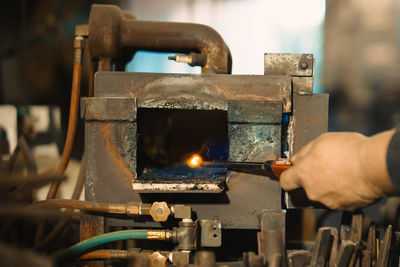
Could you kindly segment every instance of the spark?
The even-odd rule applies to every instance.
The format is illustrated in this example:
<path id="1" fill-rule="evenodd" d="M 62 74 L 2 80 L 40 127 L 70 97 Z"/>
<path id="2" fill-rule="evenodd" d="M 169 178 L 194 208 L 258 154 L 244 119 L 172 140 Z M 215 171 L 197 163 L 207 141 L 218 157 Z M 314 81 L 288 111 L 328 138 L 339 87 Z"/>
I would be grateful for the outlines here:
<path id="1" fill-rule="evenodd" d="M 187 161 L 187 165 L 188 163 L 189 167 L 194 168 L 199 167 L 202 161 L 202 157 L 201 156 L 197 154 L 193 154 Z"/>

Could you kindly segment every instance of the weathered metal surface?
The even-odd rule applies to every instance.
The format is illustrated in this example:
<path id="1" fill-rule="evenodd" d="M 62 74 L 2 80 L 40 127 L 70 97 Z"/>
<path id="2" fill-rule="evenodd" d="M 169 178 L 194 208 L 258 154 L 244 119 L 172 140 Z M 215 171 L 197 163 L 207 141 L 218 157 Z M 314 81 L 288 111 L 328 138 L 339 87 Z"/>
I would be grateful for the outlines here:
<path id="1" fill-rule="evenodd" d="M 136 100 L 135 98 L 121 97 L 88 97 L 86 98 L 81 98 L 81 117 L 86 121 L 128 121 L 132 122 L 136 121 L 137 107 Z"/>
<path id="2" fill-rule="evenodd" d="M 311 95 L 313 92 L 314 77 L 292 77 L 293 88 L 293 92 L 294 94 L 305 95 Z"/>
<path id="3" fill-rule="evenodd" d="M 172 253 L 171 251 L 170 259 L 173 264 L 178 267 L 183 266 L 187 266 L 185 265 L 189 264 L 189 254 L 188 252 L 174 251 Z"/>
<path id="4" fill-rule="evenodd" d="M 287 76 L 240 75 L 204 75 L 170 74 L 132 73 L 120 72 L 98 72 L 95 78 L 95 97 L 130 97 L 138 99 L 138 107 L 155 108 L 213 109 L 224 110 L 228 110 L 228 100 L 283 101 L 283 112 L 291 112 L 291 79 Z"/>
<path id="5" fill-rule="evenodd" d="M 195 183 L 190 183 L 186 182 L 176 183 L 167 182 L 160 183 L 148 182 L 141 180 L 137 179 L 133 181 L 132 187 L 135 192 L 140 193 L 170 193 L 174 192 L 177 193 L 221 193 L 224 189 L 224 185 L 223 187 L 221 180 L 214 183 L 209 183 L 204 181 L 200 181 Z"/>
<path id="6" fill-rule="evenodd" d="M 95 186 L 98 193 L 95 196 L 98 202 L 110 202 L 121 203 L 131 201 L 142 201 L 145 203 L 149 203 L 153 201 L 165 201 L 170 204 L 175 203 L 190 205 L 195 216 L 199 219 L 204 219 L 217 218 L 221 221 L 223 229 L 260 229 L 260 211 L 267 207 L 272 210 L 281 210 L 281 190 L 278 182 L 265 177 L 240 173 L 231 172 L 226 183 L 227 191 L 221 194 L 189 194 L 185 195 L 179 194 L 139 194 L 132 191 L 128 183 L 121 176 L 112 176 L 112 184 L 109 177 L 99 177 Z M 107 224 L 118 226 L 149 227 L 162 227 L 160 223 L 154 222 L 149 219 L 126 217 L 118 219 L 110 218 L 106 218 Z M 108 164 L 104 168 L 113 167 Z M 118 194 L 113 194 L 110 192 L 118 192 Z"/>
<path id="7" fill-rule="evenodd" d="M 336 261 L 335 259 L 336 264 L 335 265 L 339 267 L 344 267 L 348 266 L 349 262 L 350 262 L 353 255 L 354 250 L 356 245 L 355 243 L 349 240 L 342 240 L 337 257 Z"/>
<path id="8" fill-rule="evenodd" d="M 229 160 L 236 161 L 263 161 L 276 159 L 277 155 L 280 155 L 281 125 L 270 125 L 248 124 L 234 124 L 230 123 L 228 127 L 229 131 L 230 148 L 229 151 Z"/>
<path id="9" fill-rule="evenodd" d="M 160 251 L 156 251 L 148 255 L 148 266 L 151 267 L 166 267 L 167 256 L 162 253 L 158 252 Z"/>
<path id="10" fill-rule="evenodd" d="M 296 250 L 294 251 L 288 251 L 287 257 L 288 259 L 288 266 L 291 267 L 304 267 L 309 266 L 309 264 L 311 260 L 311 255 L 309 251 L 305 250 Z"/>
<path id="11" fill-rule="evenodd" d="M 357 213 L 352 215 L 351 228 L 350 235 L 349 239 L 354 242 L 356 243 L 360 243 L 362 238 L 363 222 L 363 217 L 361 213 Z"/>
<path id="12" fill-rule="evenodd" d="M 294 104 L 293 115 L 290 122 L 289 129 L 290 138 L 289 149 L 290 155 L 294 155 L 295 153 L 299 152 L 301 148 L 323 133 L 327 131 L 328 121 L 328 102 L 329 96 L 326 94 L 315 94 L 310 96 L 294 95 L 293 100 Z"/>
<path id="13" fill-rule="evenodd" d="M 218 220 L 200 220 L 199 219 L 198 224 L 200 227 L 200 243 L 201 247 L 220 247 L 222 244 L 222 232 L 221 234 L 222 225 L 220 221 Z"/>
<path id="14" fill-rule="evenodd" d="M 172 211 L 174 215 L 174 218 L 181 219 L 191 219 L 191 215 L 192 211 L 191 207 L 186 205 L 181 205 L 177 204 L 179 205 L 173 205 L 171 208 Z"/>
<path id="15" fill-rule="evenodd" d="M 328 261 L 328 256 L 330 249 L 331 244 L 330 243 L 330 229 L 325 227 L 323 227 L 318 229 L 317 237 L 316 238 L 314 247 L 310 264 L 310 267 L 325 267 Z"/>
<path id="16" fill-rule="evenodd" d="M 210 251 L 200 251 L 196 253 L 194 259 L 194 265 L 197 267 L 206 267 L 204 266 L 211 267 L 216 267 L 216 260 L 214 252 Z"/>
<path id="17" fill-rule="evenodd" d="M 335 261 L 337 257 L 339 248 L 339 237 L 337 228 L 333 227 L 329 227 L 330 231 L 331 239 L 331 247 L 328 265 L 329 267 L 331 266 L 335 266 Z"/>
<path id="18" fill-rule="evenodd" d="M 97 73 L 95 81 L 95 97 L 129 97 L 138 99 L 138 107 L 146 107 L 161 108 L 166 107 L 165 103 L 170 103 L 169 108 L 179 108 L 183 106 L 192 109 L 217 109 L 228 110 L 228 100 L 237 100 L 273 102 L 273 108 L 260 106 L 256 111 L 269 112 L 268 117 L 273 119 L 274 123 L 229 123 L 230 133 L 231 160 L 244 160 L 249 161 L 275 159 L 280 156 L 281 117 L 283 109 L 277 107 L 291 102 L 291 93 L 286 94 L 287 99 L 282 99 L 282 92 L 291 92 L 291 81 L 289 77 L 281 76 L 267 76 L 194 75 L 166 74 L 124 73 Z M 264 209 L 281 210 L 281 190 L 278 182 L 265 177 L 249 174 L 230 172 L 223 187 L 225 191 L 220 194 L 187 194 L 178 196 L 174 194 L 141 194 L 132 190 L 132 183 L 136 178 L 136 123 L 124 122 L 116 122 L 112 123 L 94 121 L 86 123 L 86 145 L 88 165 L 88 179 L 86 191 L 87 199 L 102 202 L 124 203 L 131 201 L 142 201 L 146 203 L 157 201 L 165 201 L 171 205 L 176 204 L 190 205 L 198 219 L 209 219 L 217 216 L 225 229 L 256 229 L 260 227 L 259 212 Z M 112 225 L 156 227 L 161 225 L 155 222 L 132 219 L 107 218 L 107 223 Z M 193 193 L 200 192 L 191 188 L 183 192 Z M 218 189 L 221 193 L 221 185 L 214 184 Z M 195 186 L 209 186 L 200 183 Z"/>
<path id="19" fill-rule="evenodd" d="M 260 225 L 261 231 L 258 235 L 259 249 L 259 255 L 263 256 L 264 263 L 268 262 L 268 266 L 272 266 L 273 262 L 279 265 L 286 266 L 286 260 L 285 239 L 286 233 L 285 229 L 286 223 L 286 212 L 282 210 L 268 210 L 270 209 L 261 211 L 260 220 Z M 276 262 L 275 256 L 278 254 L 284 257 L 279 259 L 279 262 Z"/>
<path id="20" fill-rule="evenodd" d="M 276 254 L 284 255 L 285 264 L 282 264 L 283 258 L 280 259 L 281 265 L 286 266 L 286 257 L 285 239 L 285 235 L 281 228 L 271 229 L 264 231 L 258 232 L 257 236 L 258 240 L 258 254 L 262 256 L 263 258 L 264 265 L 271 266 L 273 261 Z"/>
<path id="21" fill-rule="evenodd" d="M 361 255 L 361 267 L 372 267 L 372 257 L 368 250 L 362 250 Z"/>
<path id="22" fill-rule="evenodd" d="M 99 216 L 95 216 L 87 215 L 86 216 L 82 216 L 80 220 L 80 240 L 82 241 L 98 235 L 104 234 L 104 217 Z M 88 266 L 95 267 L 100 267 L 104 266 L 104 262 L 102 261 L 93 261 L 88 264 Z"/>
<path id="23" fill-rule="evenodd" d="M 243 253 L 243 263 L 240 265 L 237 266 L 262 267 L 264 266 L 262 256 L 258 255 L 255 253 L 251 251 L 252 252 L 247 252 Z"/>
<path id="24" fill-rule="evenodd" d="M 282 229 L 284 234 L 286 223 L 286 211 L 284 210 L 273 210 L 267 209 L 261 211 L 260 218 L 261 219 L 260 224 L 261 231 L 265 231 L 275 229 Z"/>
<path id="25" fill-rule="evenodd" d="M 130 123 L 86 122 L 86 142 L 87 172 L 86 199 L 90 201 L 121 203 L 126 203 L 130 201 L 137 201 L 150 202 L 158 200 L 165 201 L 170 204 L 177 203 L 183 203 L 191 206 L 199 219 L 208 219 L 217 216 L 222 223 L 224 228 L 240 228 L 255 229 L 259 228 L 258 212 L 264 208 L 277 209 L 281 208 L 279 183 L 262 176 L 235 173 L 231 172 L 226 183 L 227 192 L 218 196 L 193 196 L 177 197 L 172 194 L 146 197 L 132 191 L 132 182 L 135 177 L 135 150 L 136 143 L 132 140 L 135 136 L 136 124 Z M 160 223 L 126 218 L 121 220 L 115 219 L 106 219 L 110 224 L 125 226 L 160 226 Z M 274 151 L 270 151 L 271 158 L 275 158 Z"/>
<path id="26" fill-rule="evenodd" d="M 270 179 L 266 177 L 241 173 L 230 172 L 226 185 L 227 187 L 226 196 L 222 195 L 219 199 L 220 204 L 201 204 L 191 204 L 192 208 L 198 215 L 201 214 L 201 218 L 213 218 L 217 217 L 222 223 L 223 229 L 260 229 L 260 220 L 259 222 L 260 211 L 266 208 L 273 210 L 281 209 L 281 190 L 278 182 Z"/>
<path id="27" fill-rule="evenodd" d="M 231 123 L 281 123 L 282 119 L 282 101 L 253 101 L 233 100 L 229 100 L 228 103 L 228 122 Z"/>
<path id="28" fill-rule="evenodd" d="M 196 222 L 190 221 L 183 221 L 183 220 L 178 223 L 179 227 L 178 228 L 174 228 L 176 233 L 173 242 L 178 243 L 178 249 L 181 250 L 192 250 L 196 249 L 197 243 L 197 220 Z"/>
<path id="29" fill-rule="evenodd" d="M 375 265 L 377 258 L 377 250 L 376 233 L 376 229 L 375 224 L 371 224 L 369 228 L 366 248 L 368 252 L 371 257 L 371 264 Z"/>
<path id="30" fill-rule="evenodd" d="M 171 211 L 168 206 L 166 202 L 162 201 L 164 202 L 154 202 L 151 207 L 150 211 L 150 215 L 151 215 L 154 221 L 162 221 L 162 222 L 166 221 L 171 213 Z"/>
<path id="31" fill-rule="evenodd" d="M 91 201 L 104 200 L 108 199 L 115 203 L 126 203 L 130 199 L 129 197 L 132 193 L 132 182 L 136 177 L 136 123 L 120 122 L 99 122 L 86 122 L 85 126 L 86 162 L 87 166 L 86 175 L 87 178 L 86 182 L 85 199 Z M 135 201 L 135 199 L 130 200 Z"/>
<path id="32" fill-rule="evenodd" d="M 313 76 L 313 71 L 314 59 L 312 54 L 293 54 L 283 53 L 285 54 L 277 53 L 264 53 L 264 75 L 280 75 L 299 76 L 303 77 L 305 76 L 309 77 Z"/>
<path id="33" fill-rule="evenodd" d="M 123 50 L 127 48 L 138 50 L 162 51 L 187 53 L 190 52 L 200 52 L 207 58 L 206 63 L 202 69 L 203 74 L 209 73 L 212 74 L 231 73 L 231 57 L 229 49 L 226 45 L 221 37 L 216 31 L 209 27 L 201 24 L 146 21 L 136 20 L 132 18 L 127 18 L 121 10 L 117 6 L 109 5 L 92 5 L 89 21 L 89 40 L 91 52 L 94 57 L 110 57 L 115 58 L 121 56 Z"/>
<path id="34" fill-rule="evenodd" d="M 390 252 L 391 248 L 392 238 L 392 227 L 393 226 L 389 225 L 386 230 L 379 250 L 379 255 L 377 260 L 376 267 L 387 267 L 389 263 Z"/>
<path id="35" fill-rule="evenodd" d="M 299 152 L 301 148 L 323 133 L 327 131 L 328 121 L 328 94 L 298 95 L 294 94 L 293 97 L 293 115 L 290 119 L 288 133 L 289 156 L 290 157 Z M 302 191 L 293 191 L 289 193 L 285 193 L 285 200 L 287 208 L 310 206 L 316 205 L 316 203 L 312 203 L 306 198 L 306 194 Z"/>

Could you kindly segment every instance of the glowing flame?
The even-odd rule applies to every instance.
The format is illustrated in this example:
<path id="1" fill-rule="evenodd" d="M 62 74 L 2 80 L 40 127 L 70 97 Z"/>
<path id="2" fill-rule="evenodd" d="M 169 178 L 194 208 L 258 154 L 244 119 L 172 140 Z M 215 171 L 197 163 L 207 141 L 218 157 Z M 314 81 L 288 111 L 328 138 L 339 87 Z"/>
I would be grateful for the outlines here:
<path id="1" fill-rule="evenodd" d="M 201 156 L 197 154 L 193 154 L 187 161 L 187 165 L 188 163 L 189 167 L 194 168 L 199 167 L 202 161 L 202 157 Z"/>

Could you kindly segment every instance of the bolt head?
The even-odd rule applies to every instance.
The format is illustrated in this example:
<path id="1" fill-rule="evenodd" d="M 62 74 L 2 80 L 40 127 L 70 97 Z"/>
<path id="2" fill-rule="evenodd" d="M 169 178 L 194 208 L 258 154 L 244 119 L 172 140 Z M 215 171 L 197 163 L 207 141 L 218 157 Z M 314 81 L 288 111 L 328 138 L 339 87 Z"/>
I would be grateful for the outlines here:
<path id="1" fill-rule="evenodd" d="M 306 70 L 308 67 L 308 63 L 306 62 L 302 62 L 300 65 L 301 69 Z"/>
<path id="2" fill-rule="evenodd" d="M 166 202 L 154 202 L 151 207 L 150 212 L 151 217 L 152 215 L 153 220 L 158 222 L 162 222 L 166 221 L 171 213 L 171 211 L 168 206 Z"/>

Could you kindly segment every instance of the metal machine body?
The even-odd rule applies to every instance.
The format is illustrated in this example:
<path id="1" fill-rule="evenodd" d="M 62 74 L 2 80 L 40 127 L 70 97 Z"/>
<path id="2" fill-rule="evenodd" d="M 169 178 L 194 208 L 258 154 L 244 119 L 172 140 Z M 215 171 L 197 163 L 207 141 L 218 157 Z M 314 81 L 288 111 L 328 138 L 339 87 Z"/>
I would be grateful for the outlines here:
<path id="1" fill-rule="evenodd" d="M 147 175 L 147 167 L 140 166 L 140 157 L 143 135 L 143 121 L 151 126 L 163 120 L 156 112 L 177 113 L 188 122 L 180 125 L 183 132 L 192 126 L 206 132 L 215 130 L 207 126 L 214 116 L 220 118 L 215 123 L 226 136 L 228 148 L 225 160 L 250 162 L 271 160 L 283 156 L 291 157 L 304 145 L 327 130 L 328 108 L 328 96 L 324 94 L 313 94 L 313 71 L 314 59 L 311 54 L 265 54 L 264 75 L 230 75 L 231 61 L 229 50 L 218 33 L 202 25 L 137 21 L 131 15 L 114 7 L 94 5 L 88 25 L 77 28 L 83 35 L 88 34 L 89 47 L 92 57 L 100 59 L 94 81 L 93 96 L 81 99 L 81 116 L 85 122 L 85 142 L 86 174 L 85 199 L 92 202 L 123 203 L 135 202 L 146 203 L 164 201 L 171 205 L 183 205 L 192 207 L 192 216 L 207 235 L 200 236 L 207 244 L 222 245 L 209 238 L 215 230 L 205 231 L 209 225 L 218 225 L 218 230 L 260 230 L 268 234 L 258 237 L 260 243 L 271 234 L 283 239 L 276 246 L 281 249 L 285 242 L 285 209 L 309 205 L 303 192 L 294 192 L 290 195 L 281 191 L 278 181 L 259 175 L 229 171 L 221 172 L 217 176 L 204 174 L 185 177 L 185 173 L 176 176 L 168 174 L 162 177 Z M 193 52 L 184 57 L 190 58 L 196 52 L 203 65 L 201 75 L 118 72 L 118 63 L 125 62 L 137 49 L 176 52 Z M 103 233 L 105 226 L 164 228 L 166 223 L 124 216 L 112 217 L 85 216 L 81 220 L 81 240 Z M 142 114 L 150 110 L 155 114 L 150 120 Z M 190 137 L 183 136 L 183 147 L 190 144 Z M 199 123 L 191 121 L 191 115 L 199 119 Z M 203 121 L 201 113 L 210 116 Z M 160 142 L 155 138 L 153 143 Z"/>
<path id="2" fill-rule="evenodd" d="M 312 94 L 312 81 L 312 69 L 306 77 L 299 76 L 283 75 L 275 70 L 279 64 L 287 63 L 285 57 L 289 59 L 296 57 L 300 60 L 310 56 L 312 61 L 312 55 L 285 55 L 265 54 L 266 61 L 275 60 L 275 65 L 271 66 L 266 65 L 266 76 L 244 75 L 206 75 L 160 74 L 113 72 L 100 72 L 96 74 L 94 97 L 82 99 L 82 115 L 85 121 L 87 170 L 86 199 L 90 201 L 121 203 L 132 201 L 141 201 L 145 202 L 159 200 L 189 204 L 198 218 L 219 218 L 224 228 L 245 229 L 259 229 L 259 212 L 265 209 L 280 210 L 286 207 L 286 203 L 281 202 L 281 190 L 278 182 L 261 176 L 229 171 L 225 179 L 214 181 L 205 179 L 195 181 L 182 179 L 177 181 L 140 180 L 136 173 L 137 123 L 137 110 L 142 108 L 225 111 L 227 115 L 227 123 L 229 139 L 229 159 L 236 161 L 261 161 L 280 157 L 283 142 L 287 143 L 286 149 L 291 155 L 303 144 L 322 133 L 326 129 L 327 113 L 327 95 Z M 134 226 L 159 224 L 151 222 L 122 221 L 111 219 L 112 224 Z M 290 64 L 281 70 L 290 75 Z M 282 119 L 286 114 L 289 120 L 282 127 Z M 293 74 L 307 75 L 296 70 Z M 288 196 L 287 205 L 292 205 Z M 311 109 L 312 113 L 303 114 Z"/>

